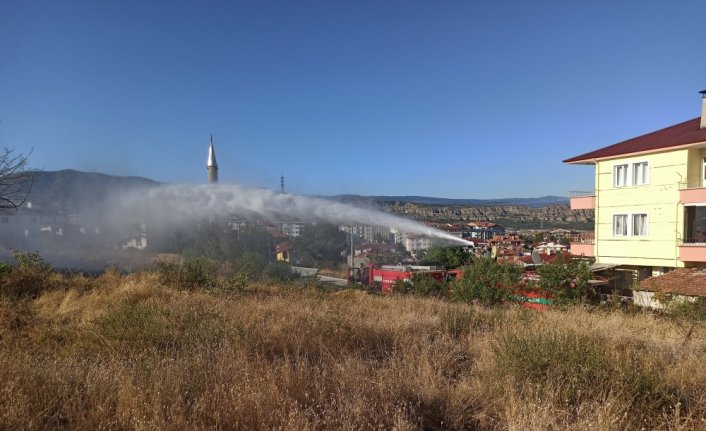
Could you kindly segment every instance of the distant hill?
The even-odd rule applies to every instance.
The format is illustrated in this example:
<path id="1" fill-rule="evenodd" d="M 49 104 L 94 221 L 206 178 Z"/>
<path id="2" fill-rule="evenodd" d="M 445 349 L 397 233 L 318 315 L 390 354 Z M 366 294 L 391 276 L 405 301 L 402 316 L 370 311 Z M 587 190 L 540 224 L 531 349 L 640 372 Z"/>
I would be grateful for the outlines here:
<path id="1" fill-rule="evenodd" d="M 144 177 L 121 176 L 115 176 L 99 173 L 70 170 L 63 170 L 59 171 L 35 171 L 32 188 L 28 197 L 28 201 L 46 207 L 71 211 L 89 209 L 95 203 L 104 201 L 109 192 L 128 190 L 133 188 L 154 185 L 160 184 Z"/>
<path id="2" fill-rule="evenodd" d="M 454 199 L 418 196 L 364 196 L 348 194 L 344 195 L 320 197 L 360 206 L 366 206 L 380 209 L 384 211 L 424 221 L 457 222 L 476 220 L 491 220 L 507 226 L 522 227 L 574 227 L 591 228 L 593 221 L 593 211 L 586 210 L 572 211 L 568 207 L 569 198 L 552 196 L 529 198 L 479 199 Z M 111 206 L 104 205 L 113 193 L 139 188 L 159 185 L 160 183 L 143 177 L 123 176 L 114 176 L 100 173 L 71 170 L 41 171 L 36 172 L 32 189 L 28 199 L 36 206 L 69 212 L 90 213 Z"/>
<path id="3" fill-rule="evenodd" d="M 353 203 L 362 202 L 372 203 L 379 202 L 384 202 L 411 203 L 421 205 L 446 206 L 524 206 L 534 208 L 538 208 L 555 205 L 568 205 L 569 201 L 568 197 L 551 196 L 547 196 L 532 198 L 514 198 L 492 199 L 456 199 L 418 196 L 370 196 L 350 195 L 336 195 L 333 198 L 340 201 Z"/>

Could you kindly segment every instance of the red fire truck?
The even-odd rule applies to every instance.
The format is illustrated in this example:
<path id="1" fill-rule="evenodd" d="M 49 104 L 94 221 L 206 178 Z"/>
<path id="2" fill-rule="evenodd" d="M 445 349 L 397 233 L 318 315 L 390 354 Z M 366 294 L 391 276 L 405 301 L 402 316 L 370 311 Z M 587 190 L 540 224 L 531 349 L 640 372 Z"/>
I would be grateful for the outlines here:
<path id="1" fill-rule="evenodd" d="M 429 277 L 438 281 L 448 281 L 459 277 L 463 274 L 461 270 L 455 270 L 449 271 L 433 266 L 403 265 L 376 265 L 371 264 L 358 268 L 349 268 L 347 278 L 349 286 L 356 283 L 360 283 L 369 288 L 378 290 L 383 293 L 390 293 L 393 285 L 399 281 L 412 281 L 414 276 L 420 276 Z"/>

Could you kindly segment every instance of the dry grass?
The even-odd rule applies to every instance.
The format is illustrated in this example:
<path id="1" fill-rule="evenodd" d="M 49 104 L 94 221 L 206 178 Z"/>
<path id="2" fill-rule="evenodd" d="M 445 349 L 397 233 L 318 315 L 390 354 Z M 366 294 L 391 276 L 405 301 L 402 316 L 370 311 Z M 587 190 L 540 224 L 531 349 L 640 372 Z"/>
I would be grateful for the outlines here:
<path id="1" fill-rule="evenodd" d="M 0 429 L 386 429 L 573 430 L 706 429 L 706 330 L 698 325 L 686 344 L 680 327 L 653 315 L 576 309 L 538 313 L 512 308 L 489 309 L 431 299 L 371 296 L 355 290 L 332 293 L 296 286 L 248 285 L 245 291 L 225 296 L 197 291 L 183 292 L 162 286 L 158 276 L 147 272 L 123 276 L 112 271 L 97 279 L 54 276 L 54 287 L 34 299 L 0 296 Z"/>

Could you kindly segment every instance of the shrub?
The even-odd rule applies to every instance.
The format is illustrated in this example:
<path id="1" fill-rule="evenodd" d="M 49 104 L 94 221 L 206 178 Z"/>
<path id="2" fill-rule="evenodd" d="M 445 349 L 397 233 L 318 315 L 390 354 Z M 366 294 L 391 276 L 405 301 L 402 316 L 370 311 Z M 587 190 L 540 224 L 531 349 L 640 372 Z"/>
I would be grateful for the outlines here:
<path id="1" fill-rule="evenodd" d="M 259 278 L 263 271 L 266 265 L 265 258 L 258 254 L 250 252 L 245 252 L 235 260 L 234 264 L 237 272 L 249 274 L 249 276 Z"/>
<path id="2" fill-rule="evenodd" d="M 156 263 L 157 270 L 159 274 L 160 280 L 163 284 L 180 290 L 209 289 L 216 287 L 216 283 L 212 266 L 208 261 L 202 258 L 190 258 L 181 263 L 168 262 L 160 261 Z"/>
<path id="3" fill-rule="evenodd" d="M 50 278 L 54 271 L 53 267 L 40 256 L 38 252 L 14 252 L 14 257 L 17 262 L 13 265 L 5 263 L 0 264 L 0 277 L 2 277 L 2 283 L 0 286 L 0 290 L 4 293 L 14 296 L 29 297 L 37 297 L 43 291 L 51 287 Z"/>
<path id="4" fill-rule="evenodd" d="M 285 282 L 295 280 L 299 278 L 299 274 L 293 271 L 292 270 L 290 265 L 286 263 L 277 261 L 279 262 L 272 262 L 268 263 L 263 270 L 263 274 L 268 280 Z"/>
<path id="5" fill-rule="evenodd" d="M 590 269 L 590 263 L 583 259 L 572 259 L 564 260 L 563 255 L 559 254 L 554 262 L 540 266 L 537 271 L 540 276 L 539 287 L 543 290 L 552 294 L 555 302 L 560 305 L 573 304 L 584 302 L 591 298 L 594 292 L 588 283 L 592 276 Z"/>
<path id="6" fill-rule="evenodd" d="M 511 287 L 519 284 L 522 269 L 518 266 L 510 264 L 500 263 L 490 258 L 480 258 L 470 265 L 464 268 L 464 273 L 461 279 L 457 280 L 453 289 L 453 299 L 463 301 L 477 301 L 485 305 L 492 305 L 500 303 L 506 299 L 511 292 Z"/>
<path id="7" fill-rule="evenodd" d="M 699 297 L 692 301 L 681 300 L 681 301 L 672 299 L 668 304 L 669 309 L 674 317 L 678 319 L 690 321 L 706 321 L 706 297 Z"/>
<path id="8" fill-rule="evenodd" d="M 415 274 L 411 281 L 398 280 L 392 285 L 392 293 L 409 294 L 420 297 L 432 297 L 443 298 L 448 296 L 449 289 L 447 283 L 422 274 Z"/>

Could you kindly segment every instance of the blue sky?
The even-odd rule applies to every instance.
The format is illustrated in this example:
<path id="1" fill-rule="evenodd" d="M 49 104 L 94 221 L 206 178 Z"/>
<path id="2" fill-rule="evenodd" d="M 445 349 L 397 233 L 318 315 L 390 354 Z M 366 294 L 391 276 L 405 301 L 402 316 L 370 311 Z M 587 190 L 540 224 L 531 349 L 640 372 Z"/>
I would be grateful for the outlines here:
<path id="1" fill-rule="evenodd" d="M 208 133 L 213 133 L 222 181 L 277 189 L 280 174 L 285 174 L 288 192 L 311 194 L 421 195 L 457 198 L 490 198 L 553 195 L 593 188 L 593 168 L 562 165 L 560 160 L 700 115 L 699 90 L 706 89 L 706 1 L 493 1 L 226 1 L 222 2 L 134 1 L 4 1 L 0 5 L 0 145 L 31 154 L 32 167 L 49 170 L 72 168 L 121 175 L 137 175 L 168 182 L 204 183 Z"/>

